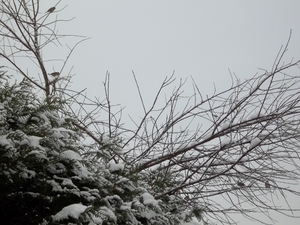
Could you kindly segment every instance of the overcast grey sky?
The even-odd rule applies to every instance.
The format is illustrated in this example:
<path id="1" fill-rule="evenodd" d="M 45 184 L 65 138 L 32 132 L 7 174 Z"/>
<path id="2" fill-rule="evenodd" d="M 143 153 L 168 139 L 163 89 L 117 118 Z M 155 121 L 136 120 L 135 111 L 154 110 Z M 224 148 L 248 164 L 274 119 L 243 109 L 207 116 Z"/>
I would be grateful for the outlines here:
<path id="1" fill-rule="evenodd" d="M 111 75 L 111 83 L 112 101 L 126 106 L 125 114 L 131 114 L 137 117 L 142 111 L 138 99 L 131 70 L 135 72 L 146 101 L 153 98 L 164 77 L 169 76 L 175 71 L 175 77 L 182 78 L 193 77 L 204 95 L 212 93 L 214 82 L 219 91 L 229 87 L 231 83 L 228 68 L 241 79 L 250 78 L 258 72 L 262 72 L 258 68 L 270 70 L 280 48 L 287 40 L 291 29 L 293 30 L 291 42 L 285 60 L 300 59 L 300 1 L 296 0 L 277 1 L 273 0 L 265 1 L 260 0 L 242 1 L 198 1 L 194 0 L 178 1 L 146 1 L 142 0 L 102 1 L 98 0 L 78 1 L 62 1 L 58 6 L 59 19 L 76 17 L 73 21 L 59 25 L 58 32 L 82 35 L 92 38 L 79 45 L 70 60 L 69 67 L 74 66 L 73 73 L 76 73 L 72 86 L 78 90 L 87 87 L 90 96 L 103 96 L 102 82 L 108 70 Z M 297 219 L 290 219 L 277 214 L 278 225 L 285 223 L 291 225 L 299 224 Z M 46 1 L 43 5 L 45 11 L 56 1 Z M 257 224 L 238 218 L 244 225 Z M 59 11 L 68 4 L 67 8 L 60 12 Z"/>
<path id="2" fill-rule="evenodd" d="M 68 5 L 61 13 L 58 18 L 66 18 L 77 17 L 72 22 L 60 25 L 59 31 L 88 36 L 92 38 L 78 46 L 69 63 L 74 66 L 73 72 L 77 74 L 74 81 L 78 88 L 88 87 L 93 96 L 102 94 L 101 85 L 107 71 L 111 73 L 113 100 L 127 106 L 127 111 L 135 107 L 136 90 L 132 88 L 133 84 L 132 69 L 137 76 L 145 95 L 154 96 L 155 92 L 165 76 L 170 76 L 175 69 L 175 77 L 182 78 L 192 76 L 197 82 L 204 94 L 212 93 L 214 82 L 219 90 L 227 88 L 230 83 L 229 69 L 240 78 L 249 78 L 259 71 L 257 68 L 270 69 L 281 45 L 286 43 L 290 29 L 294 30 L 286 61 L 300 56 L 300 15 L 299 11 L 300 1 L 91 1 L 87 2 L 79 1 L 66 2 L 62 1 L 58 8 Z M 79 82 L 83 76 L 86 83 Z"/>

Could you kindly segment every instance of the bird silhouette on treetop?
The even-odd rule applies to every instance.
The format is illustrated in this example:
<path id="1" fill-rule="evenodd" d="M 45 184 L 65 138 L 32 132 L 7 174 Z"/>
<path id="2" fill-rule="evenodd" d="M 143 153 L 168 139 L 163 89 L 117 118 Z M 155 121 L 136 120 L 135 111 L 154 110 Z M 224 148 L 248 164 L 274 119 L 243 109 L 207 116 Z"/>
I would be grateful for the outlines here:
<path id="1" fill-rule="evenodd" d="M 55 7 L 51 7 L 51 9 L 50 7 L 46 13 L 50 13 L 55 12 L 53 11 L 57 8 Z"/>

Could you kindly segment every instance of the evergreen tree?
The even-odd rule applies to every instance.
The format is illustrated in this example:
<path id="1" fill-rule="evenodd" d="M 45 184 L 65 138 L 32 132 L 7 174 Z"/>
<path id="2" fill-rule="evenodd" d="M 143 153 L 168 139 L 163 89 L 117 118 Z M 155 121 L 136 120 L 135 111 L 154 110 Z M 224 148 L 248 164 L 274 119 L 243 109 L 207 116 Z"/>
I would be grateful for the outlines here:
<path id="1" fill-rule="evenodd" d="M 175 213 L 174 208 L 179 209 L 181 202 L 173 196 L 172 202 L 170 198 L 163 201 L 155 199 L 152 194 L 167 185 L 167 181 L 161 180 L 153 181 L 151 176 L 149 181 L 142 175 L 131 174 L 130 169 L 123 164 L 107 160 L 101 153 L 95 157 L 81 155 L 84 151 L 84 145 L 79 141 L 84 133 L 73 125 L 76 118 L 66 117 L 61 109 L 65 103 L 57 98 L 48 100 L 47 102 L 33 93 L 31 82 L 25 79 L 21 82 L 10 85 L 3 72 L 0 78 L 0 108 L 1 112 L 0 155 L 0 208 L 0 219 L 5 224 L 152 224 L 179 224 L 184 220 L 188 220 L 191 215 L 182 215 Z M 102 152 L 107 151 L 117 144 L 112 141 L 103 139 L 103 145 Z"/>

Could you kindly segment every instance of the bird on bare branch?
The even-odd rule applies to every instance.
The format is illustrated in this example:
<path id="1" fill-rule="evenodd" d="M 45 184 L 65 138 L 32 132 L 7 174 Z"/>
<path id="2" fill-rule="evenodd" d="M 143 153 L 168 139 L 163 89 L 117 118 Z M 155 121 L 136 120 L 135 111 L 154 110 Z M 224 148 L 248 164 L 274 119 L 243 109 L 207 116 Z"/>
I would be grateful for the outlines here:
<path id="1" fill-rule="evenodd" d="M 60 72 L 53 72 L 48 74 L 51 75 L 53 77 L 58 77 L 60 74 Z"/>
<path id="2" fill-rule="evenodd" d="M 53 11 L 57 8 L 55 7 L 51 7 L 51 9 L 50 7 L 46 13 L 50 13 L 55 12 Z"/>

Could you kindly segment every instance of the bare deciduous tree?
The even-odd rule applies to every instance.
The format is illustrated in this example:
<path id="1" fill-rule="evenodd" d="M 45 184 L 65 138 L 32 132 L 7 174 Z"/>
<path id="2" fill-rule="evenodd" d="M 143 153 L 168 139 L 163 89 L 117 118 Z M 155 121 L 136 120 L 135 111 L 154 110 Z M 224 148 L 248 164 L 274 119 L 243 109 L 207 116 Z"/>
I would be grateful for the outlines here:
<path id="1" fill-rule="evenodd" d="M 144 112 L 143 116 L 139 122 L 133 120 L 137 129 L 127 129 L 121 123 L 121 119 L 116 117 L 119 112 L 113 112 L 109 97 L 109 74 L 104 84 L 106 88 L 106 110 L 108 114 L 108 121 L 101 120 L 95 115 L 89 114 L 81 121 L 88 121 L 84 129 L 97 131 L 90 135 L 96 139 L 105 131 L 99 129 L 99 123 L 101 128 L 106 127 L 110 137 L 123 137 L 123 143 L 120 147 L 123 152 L 122 156 L 119 160 L 131 168 L 132 174 L 141 174 L 142 179 L 147 180 L 152 186 L 157 198 L 162 199 L 167 196 L 174 195 L 179 196 L 184 200 L 186 208 L 199 210 L 199 214 L 205 213 L 211 221 L 217 220 L 226 223 L 234 223 L 228 215 L 233 212 L 242 214 L 250 219 L 259 220 L 250 213 L 261 212 L 271 219 L 269 212 L 273 210 L 287 215 L 291 215 L 298 210 L 290 207 L 286 199 L 286 192 L 299 196 L 300 192 L 295 189 L 300 173 L 299 163 L 300 117 L 300 79 L 298 75 L 290 75 L 298 72 L 299 61 L 287 63 L 282 63 L 289 41 L 280 51 L 272 69 L 243 82 L 232 77 L 232 86 L 225 91 L 217 92 L 210 96 L 203 96 L 194 81 L 193 84 L 194 94 L 187 97 L 183 94 L 186 83 L 181 81 L 161 107 L 162 94 L 165 88 L 171 86 L 176 80 L 172 77 L 166 78 L 158 91 L 150 108 L 146 109 L 135 75 L 134 76 Z M 271 200 L 275 196 L 286 201 L 286 207 L 282 206 Z M 98 106 L 103 110 L 104 103 L 99 101 Z M 157 186 L 157 182 L 163 183 L 161 190 Z"/>
<path id="2" fill-rule="evenodd" d="M 125 139 L 121 148 L 124 153 L 121 160 L 132 168 L 132 173 L 145 173 L 144 179 L 150 178 L 149 183 L 153 182 L 153 189 L 158 199 L 170 195 L 177 195 L 185 199 L 186 207 L 205 212 L 209 215 L 212 221 L 216 219 L 223 222 L 234 223 L 226 216 L 232 212 L 238 212 L 251 219 L 258 220 L 250 212 L 261 212 L 271 219 L 269 212 L 273 210 L 292 216 L 293 210 L 286 201 L 286 207 L 273 202 L 272 196 L 280 196 L 284 199 L 287 192 L 299 196 L 300 192 L 292 187 L 300 177 L 299 159 L 300 117 L 300 80 L 298 75 L 290 75 L 298 71 L 299 61 L 287 63 L 282 63 L 289 41 L 280 51 L 272 69 L 242 82 L 237 79 L 232 78 L 232 86 L 227 90 L 215 93 L 211 96 L 203 96 L 194 81 L 193 84 L 194 94 L 187 97 L 183 95 L 185 83 L 181 82 L 165 100 L 165 104 L 160 108 L 161 94 L 165 88 L 173 84 L 175 80 L 172 76 L 164 80 L 150 108 L 146 109 L 141 92 L 139 94 L 144 111 L 144 115 L 139 122 L 135 121 L 136 129 L 132 130 L 125 129 L 121 124 L 119 119 L 112 120 L 116 115 L 110 107 L 108 82 L 106 84 L 106 93 L 109 119 L 106 124 L 102 121 L 100 126 L 106 125 L 112 136 L 122 135 Z M 159 190 L 154 183 L 160 181 L 168 185 Z M 88 115 L 92 127 L 100 121 Z M 225 204 L 217 203 L 218 199 Z M 155 174 L 152 178 L 149 173 Z"/>

